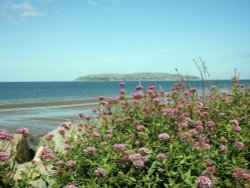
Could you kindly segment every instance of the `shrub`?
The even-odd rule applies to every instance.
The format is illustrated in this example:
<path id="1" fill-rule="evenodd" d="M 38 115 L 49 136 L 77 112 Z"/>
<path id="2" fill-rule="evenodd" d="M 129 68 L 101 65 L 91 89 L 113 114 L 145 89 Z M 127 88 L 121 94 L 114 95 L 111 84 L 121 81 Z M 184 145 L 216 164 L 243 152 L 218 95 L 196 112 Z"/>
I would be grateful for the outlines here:
<path id="1" fill-rule="evenodd" d="M 81 114 L 79 124 L 72 126 L 62 126 L 60 133 L 65 139 L 65 152 L 58 152 L 52 145 L 44 147 L 41 158 L 45 165 L 53 165 L 53 172 L 50 177 L 55 181 L 53 187 L 172 187 L 247 187 L 250 178 L 249 169 L 250 156 L 249 135 L 250 129 L 249 110 L 250 92 L 236 86 L 228 93 L 220 93 L 216 87 L 212 87 L 209 92 L 201 96 L 196 88 L 187 89 L 180 83 L 174 85 L 170 93 L 159 91 L 154 85 L 145 90 L 141 85 L 136 87 L 137 92 L 128 97 L 125 94 L 125 86 L 123 82 L 121 96 L 109 99 L 99 96 L 100 104 L 99 108 L 94 110 L 96 118 L 90 118 Z M 53 136 L 47 136 L 49 140 L 53 142 Z M 66 133 L 70 132 L 69 137 Z"/>

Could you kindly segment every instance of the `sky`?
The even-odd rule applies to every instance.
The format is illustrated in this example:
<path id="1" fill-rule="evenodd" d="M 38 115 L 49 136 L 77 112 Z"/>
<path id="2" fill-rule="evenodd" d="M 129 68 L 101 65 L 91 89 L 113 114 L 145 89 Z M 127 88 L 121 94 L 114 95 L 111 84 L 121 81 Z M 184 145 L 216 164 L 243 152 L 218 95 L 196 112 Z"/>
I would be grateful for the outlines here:
<path id="1" fill-rule="evenodd" d="M 250 0 L 0 0 L 0 81 L 72 81 L 78 77 L 92 74 L 115 73 L 157 72 L 166 73 L 176 73 L 176 67 L 181 74 L 199 76 L 199 72 L 193 60 L 201 57 L 206 63 L 211 79 L 231 79 L 236 68 L 241 79 L 250 78 Z"/>

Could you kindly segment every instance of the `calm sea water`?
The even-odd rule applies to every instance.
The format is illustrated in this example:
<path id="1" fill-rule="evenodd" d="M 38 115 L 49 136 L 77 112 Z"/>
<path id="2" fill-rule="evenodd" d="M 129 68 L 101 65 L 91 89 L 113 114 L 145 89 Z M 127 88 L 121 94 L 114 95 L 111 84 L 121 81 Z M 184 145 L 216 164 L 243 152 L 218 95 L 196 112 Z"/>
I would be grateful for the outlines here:
<path id="1" fill-rule="evenodd" d="M 0 82 L 0 104 L 14 104 L 51 101 L 60 101 L 84 99 L 95 98 L 99 96 L 112 97 L 117 95 L 120 89 L 119 82 Z M 18 127 L 24 126 L 29 127 L 32 133 L 35 134 L 45 133 L 53 129 L 62 122 L 72 118 L 75 119 L 79 113 L 91 114 L 92 108 L 81 105 L 69 105 L 65 106 L 37 107 L 30 108 L 8 109 L 0 109 L 0 129 L 2 128 L 13 132 Z M 166 91 L 170 91 L 173 81 L 146 81 L 141 83 L 145 88 L 150 85 L 154 85 Z M 231 86 L 231 80 L 219 80 L 217 81 L 213 81 L 209 84 L 218 86 L 222 91 L 228 90 Z M 138 82 L 126 82 L 126 90 L 128 94 L 133 93 Z M 188 81 L 187 84 L 191 87 L 195 87 L 201 90 L 202 86 L 202 81 Z M 250 80 L 241 80 L 239 83 L 250 87 Z"/>
<path id="2" fill-rule="evenodd" d="M 0 82 L 0 104 L 15 103 L 28 103 L 32 102 L 53 101 L 58 101 L 71 100 L 92 98 L 96 98 L 101 95 L 107 97 L 117 96 L 119 89 L 119 82 Z M 170 90 L 173 83 L 176 83 L 173 81 L 146 81 L 141 83 L 145 87 L 151 85 L 155 85 L 162 88 L 163 90 L 168 91 Z M 224 90 L 225 90 L 231 87 L 231 80 L 217 80 L 212 82 L 209 84 L 215 85 Z M 135 91 L 134 89 L 138 82 L 126 82 L 126 89 L 129 94 Z M 187 84 L 191 87 L 202 88 L 202 81 L 188 81 Z M 250 87 L 250 80 L 241 80 L 240 83 Z"/>

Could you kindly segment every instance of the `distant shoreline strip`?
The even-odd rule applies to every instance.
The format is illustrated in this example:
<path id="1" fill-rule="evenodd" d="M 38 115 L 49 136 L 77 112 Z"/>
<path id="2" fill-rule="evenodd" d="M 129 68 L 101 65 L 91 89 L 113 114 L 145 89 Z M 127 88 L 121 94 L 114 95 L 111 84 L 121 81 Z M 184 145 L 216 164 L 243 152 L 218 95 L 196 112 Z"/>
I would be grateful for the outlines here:
<path id="1" fill-rule="evenodd" d="M 64 101 L 46 102 L 38 102 L 32 103 L 14 104 L 0 104 L 0 109 L 5 109 L 22 108 L 26 108 L 39 107 L 56 106 L 76 105 L 81 104 L 96 103 L 99 101 L 96 99 L 84 99 L 82 100 L 74 100 Z"/>

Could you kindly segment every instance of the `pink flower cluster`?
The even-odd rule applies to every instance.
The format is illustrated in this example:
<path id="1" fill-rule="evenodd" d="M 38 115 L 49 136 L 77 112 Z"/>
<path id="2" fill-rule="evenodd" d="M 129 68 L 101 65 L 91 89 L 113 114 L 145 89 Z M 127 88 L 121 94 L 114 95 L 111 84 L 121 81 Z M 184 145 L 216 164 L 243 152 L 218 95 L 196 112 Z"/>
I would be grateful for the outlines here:
<path id="1" fill-rule="evenodd" d="M 245 172 L 247 171 L 246 170 L 242 168 L 235 168 L 234 167 L 232 176 L 237 179 L 239 180 L 240 179 L 244 178 L 248 180 L 250 180 L 250 174 Z"/>
<path id="2" fill-rule="evenodd" d="M 0 139 L 7 140 L 12 140 L 14 138 L 12 134 L 10 133 L 5 132 L 7 131 L 1 130 L 0 131 Z"/>
<path id="3" fill-rule="evenodd" d="M 117 151 L 125 149 L 127 146 L 127 144 L 114 144 L 112 147 L 113 150 Z"/>
<path id="4" fill-rule="evenodd" d="M 44 161 L 47 159 L 52 159 L 56 156 L 53 155 L 53 150 L 48 147 L 49 146 L 44 146 L 42 149 L 40 156 L 40 158 L 43 162 Z"/>
<path id="5" fill-rule="evenodd" d="M 136 129 L 139 131 L 141 131 L 145 129 L 146 128 L 142 125 L 138 125 Z"/>
<path id="6" fill-rule="evenodd" d="M 162 133 L 158 135 L 158 139 L 162 141 L 165 141 L 170 139 L 170 136 L 166 133 Z"/>
<path id="7" fill-rule="evenodd" d="M 212 186 L 212 182 L 211 179 L 205 176 L 201 176 L 196 180 L 196 184 L 200 186 L 206 186 L 211 187 Z"/>
<path id="8" fill-rule="evenodd" d="M 76 162 L 72 160 L 70 160 L 66 162 L 66 166 L 71 167 L 76 165 Z"/>
<path id="9" fill-rule="evenodd" d="M 27 137 L 29 134 L 29 129 L 27 128 L 22 127 L 17 129 L 17 133 L 21 134 L 25 137 Z"/>
<path id="10" fill-rule="evenodd" d="M 240 126 L 239 127 L 239 122 L 236 120 L 230 120 L 229 123 L 233 128 L 235 131 L 240 132 L 242 130 Z"/>
<path id="11" fill-rule="evenodd" d="M 96 176 L 97 176 L 101 177 L 106 176 L 106 172 L 105 169 L 101 168 L 97 168 L 95 171 Z"/>
<path id="12" fill-rule="evenodd" d="M 5 161 L 9 160 L 10 156 L 11 155 L 7 152 L 0 152 L 0 161 Z"/>
<path id="13" fill-rule="evenodd" d="M 122 88 L 119 92 L 120 95 L 125 95 L 126 93 L 127 92 L 123 89 Z"/>
<path id="14" fill-rule="evenodd" d="M 122 87 L 124 87 L 126 85 L 125 82 L 121 82 L 118 84 Z"/>
<path id="15" fill-rule="evenodd" d="M 156 158 L 160 160 L 162 160 L 166 159 L 167 156 L 163 153 L 158 153 L 160 154 L 157 154 Z"/>
<path id="16" fill-rule="evenodd" d="M 144 161 L 147 161 L 148 159 L 143 157 L 139 154 L 130 154 L 128 158 L 131 162 L 132 161 L 135 166 L 135 167 L 139 168 L 143 168 L 144 166 Z"/>
<path id="17" fill-rule="evenodd" d="M 139 152 L 143 154 L 149 154 L 150 152 L 148 148 L 146 148 L 142 147 L 144 148 L 139 148 Z"/>
<path id="18" fill-rule="evenodd" d="M 207 121 L 207 125 L 208 127 L 212 127 L 216 125 L 215 124 L 212 120 L 208 120 L 210 121 Z"/>
<path id="19" fill-rule="evenodd" d="M 220 148 L 221 151 L 226 151 L 227 149 L 228 148 L 224 145 L 221 145 Z"/>
<path id="20" fill-rule="evenodd" d="M 136 90 L 138 91 L 143 89 L 143 86 L 140 84 L 136 86 Z"/>
<path id="21" fill-rule="evenodd" d="M 140 154 L 130 154 L 129 156 L 129 160 L 132 161 L 140 160 L 142 157 Z"/>
<path id="22" fill-rule="evenodd" d="M 237 141 L 236 143 L 235 141 L 235 146 L 241 149 L 244 148 L 244 143 L 243 142 Z"/>
<path id="23" fill-rule="evenodd" d="M 88 148 L 84 149 L 84 153 L 85 152 L 89 154 L 93 154 L 96 153 L 96 148 L 94 147 L 86 147 Z"/>
<path id="24" fill-rule="evenodd" d="M 54 136 L 53 134 L 48 134 L 46 137 L 47 140 L 52 140 Z"/>

